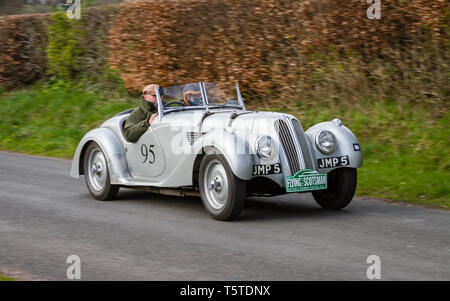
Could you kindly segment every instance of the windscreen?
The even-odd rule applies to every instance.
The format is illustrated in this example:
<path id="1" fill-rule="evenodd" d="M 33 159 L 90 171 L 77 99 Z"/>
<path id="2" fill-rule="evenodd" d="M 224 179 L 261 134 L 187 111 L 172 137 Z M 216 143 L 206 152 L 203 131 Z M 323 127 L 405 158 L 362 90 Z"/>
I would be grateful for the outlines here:
<path id="1" fill-rule="evenodd" d="M 161 97 L 165 110 L 175 108 L 187 107 L 196 106 L 204 106 L 204 101 L 201 94 L 200 83 L 189 83 L 191 84 L 180 85 L 165 87 L 160 91 Z"/>
<path id="2" fill-rule="evenodd" d="M 206 82 L 205 87 L 209 105 L 239 105 L 236 91 L 236 87 L 234 84 L 226 83 L 216 83 Z"/>

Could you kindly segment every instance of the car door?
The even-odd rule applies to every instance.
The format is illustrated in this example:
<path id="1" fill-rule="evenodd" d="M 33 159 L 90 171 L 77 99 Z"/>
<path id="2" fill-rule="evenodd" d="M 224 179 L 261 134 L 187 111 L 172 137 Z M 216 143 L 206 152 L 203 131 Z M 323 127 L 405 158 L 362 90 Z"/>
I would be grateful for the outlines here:
<path id="1" fill-rule="evenodd" d="M 126 143 L 126 155 L 128 164 L 132 177 L 138 180 L 145 180 L 160 176 L 163 172 L 166 166 L 166 160 L 164 152 L 160 142 L 155 132 L 156 128 L 161 124 L 155 119 L 151 127 L 134 143 Z"/>

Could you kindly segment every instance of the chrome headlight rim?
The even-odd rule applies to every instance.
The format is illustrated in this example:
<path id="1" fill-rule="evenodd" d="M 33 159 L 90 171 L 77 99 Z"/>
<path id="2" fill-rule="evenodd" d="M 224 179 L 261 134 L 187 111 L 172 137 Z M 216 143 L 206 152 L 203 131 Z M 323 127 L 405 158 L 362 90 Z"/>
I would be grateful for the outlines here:
<path id="1" fill-rule="evenodd" d="M 269 135 L 262 135 L 257 138 L 255 142 L 255 148 L 257 155 L 261 158 L 269 158 L 272 156 L 273 152 L 273 143 L 272 145 L 273 140 L 271 136 Z M 267 138 L 270 142 L 270 151 L 268 154 L 263 152 L 260 148 L 259 144 L 262 139 Z"/>
<path id="2" fill-rule="evenodd" d="M 318 150 L 324 154 L 328 155 L 333 153 L 337 148 L 337 141 L 335 136 L 331 131 L 327 130 L 322 130 L 318 132 L 315 137 L 315 143 Z M 327 133 L 331 135 L 333 139 L 334 144 L 332 148 L 330 149 L 326 149 L 321 145 L 319 140 L 321 135 L 324 133 Z"/>

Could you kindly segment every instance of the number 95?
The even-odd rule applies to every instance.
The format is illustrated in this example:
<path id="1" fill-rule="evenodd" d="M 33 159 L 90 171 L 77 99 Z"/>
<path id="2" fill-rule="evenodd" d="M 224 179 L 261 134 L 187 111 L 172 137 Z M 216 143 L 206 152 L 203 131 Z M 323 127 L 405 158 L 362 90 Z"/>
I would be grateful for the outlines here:
<path id="1" fill-rule="evenodd" d="M 143 162 L 141 163 L 144 163 L 148 160 L 149 163 L 152 164 L 155 162 L 155 155 L 152 149 L 153 146 L 154 148 L 154 145 L 149 145 L 148 149 L 146 144 L 142 144 L 141 147 L 141 153 L 143 157 L 145 157 Z M 151 155 L 149 159 L 149 154 Z"/>

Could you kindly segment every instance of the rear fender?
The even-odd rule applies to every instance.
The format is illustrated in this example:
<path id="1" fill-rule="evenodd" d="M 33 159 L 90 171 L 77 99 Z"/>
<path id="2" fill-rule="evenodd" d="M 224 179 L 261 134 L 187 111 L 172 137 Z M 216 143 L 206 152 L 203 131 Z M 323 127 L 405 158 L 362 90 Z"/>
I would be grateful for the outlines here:
<path id="1" fill-rule="evenodd" d="M 90 131 L 82 138 L 75 152 L 72 162 L 70 174 L 72 177 L 79 178 L 79 175 L 84 174 L 83 163 L 84 152 L 87 146 L 90 142 L 94 142 L 98 144 L 102 150 L 106 158 L 110 175 L 111 184 L 126 184 L 125 179 L 129 178 L 129 171 L 124 149 L 115 133 L 111 130 L 107 128 L 98 128 Z"/>

